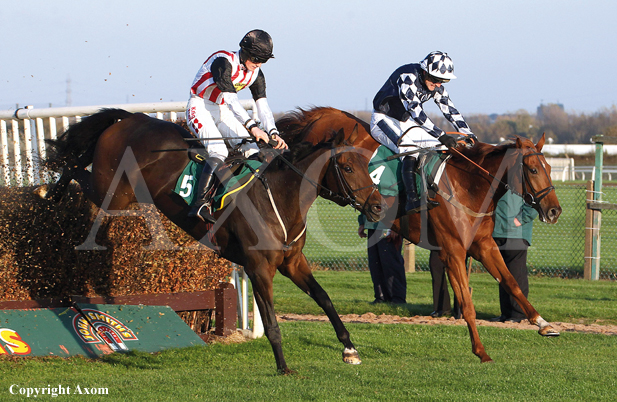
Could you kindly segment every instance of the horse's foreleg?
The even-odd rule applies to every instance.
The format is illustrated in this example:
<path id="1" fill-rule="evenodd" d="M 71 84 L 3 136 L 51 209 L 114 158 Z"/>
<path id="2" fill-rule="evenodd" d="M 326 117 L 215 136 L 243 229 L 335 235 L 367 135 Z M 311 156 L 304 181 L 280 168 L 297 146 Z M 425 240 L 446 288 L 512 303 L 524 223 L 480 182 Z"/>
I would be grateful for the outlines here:
<path id="1" fill-rule="evenodd" d="M 288 368 L 283 354 L 281 333 L 275 315 L 273 303 L 273 288 L 272 283 L 274 268 L 266 265 L 261 265 L 257 270 L 245 267 L 253 288 L 255 297 L 263 324 L 265 334 L 271 345 L 274 355 L 278 372 L 282 374 L 289 374 L 295 372 Z"/>
<path id="2" fill-rule="evenodd" d="M 461 306 L 463 317 L 467 323 L 472 345 L 472 352 L 481 359 L 481 362 L 491 362 L 493 361 L 487 353 L 480 339 L 476 324 L 476 312 L 473 304 L 469 287 L 469 283 L 464 262 L 464 259 L 454 258 L 451 257 L 445 262 L 450 283 L 455 295 Z"/>
<path id="3" fill-rule="evenodd" d="M 516 301 L 524 312 L 531 324 L 536 324 L 539 328 L 538 333 L 544 336 L 558 336 L 559 332 L 552 327 L 547 321 L 542 318 L 524 295 L 518 284 L 506 266 L 496 244 L 493 241 L 491 245 L 487 245 L 479 248 L 482 252 L 480 261 L 487 270 Z"/>
<path id="4" fill-rule="evenodd" d="M 321 287 L 312 274 L 304 255 L 300 254 L 294 259 L 294 263 L 287 264 L 279 268 L 282 274 L 288 277 L 302 290 L 315 300 L 316 302 L 323 310 L 328 317 L 336 333 L 338 340 L 344 345 L 343 356 L 343 362 L 350 364 L 362 364 L 358 352 L 350 339 L 350 335 L 340 318 L 330 298 L 325 290 Z"/>

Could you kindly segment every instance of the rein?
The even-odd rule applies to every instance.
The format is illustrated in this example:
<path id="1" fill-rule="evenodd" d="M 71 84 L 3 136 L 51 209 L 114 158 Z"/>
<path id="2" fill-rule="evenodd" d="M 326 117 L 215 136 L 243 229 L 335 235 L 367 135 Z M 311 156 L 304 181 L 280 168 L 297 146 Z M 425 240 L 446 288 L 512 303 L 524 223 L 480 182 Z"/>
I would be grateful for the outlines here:
<path id="1" fill-rule="evenodd" d="M 341 198 L 345 203 L 345 205 L 350 205 L 361 212 L 370 198 L 370 195 L 361 207 L 357 202 L 354 193 L 373 186 L 373 191 L 371 195 L 377 190 L 377 186 L 374 184 L 357 189 L 352 189 L 351 187 L 340 171 L 340 167 L 336 159 L 337 154 L 333 148 L 329 160 L 333 163 L 339 187 L 343 189 L 345 195 L 341 195 L 330 190 L 309 178 L 300 170 L 281 154 L 277 156 L 292 170 L 315 187 L 327 191 L 329 196 L 333 198 Z M 275 202 L 268 184 L 265 177 L 261 174 L 254 172 L 264 185 L 266 189 L 270 202 L 284 234 L 283 248 L 287 250 L 302 237 L 306 230 L 306 224 L 302 230 L 291 242 L 287 243 L 288 234 Z M 330 169 L 331 164 L 327 169 Z"/>
<path id="2" fill-rule="evenodd" d="M 330 198 L 342 200 L 343 205 L 350 205 L 355 209 L 362 212 L 369 200 L 371 195 L 377 190 L 377 186 L 374 183 L 368 186 L 355 189 L 351 187 L 341 172 L 340 167 L 336 159 L 337 154 L 333 148 L 329 159 L 332 163 L 328 167 L 328 171 L 333 165 L 334 167 L 338 186 L 342 189 L 343 193 L 342 195 L 331 190 L 307 177 L 304 173 L 294 166 L 291 162 L 281 155 L 279 155 L 282 161 L 286 164 L 296 173 L 316 188 L 321 188 L 321 191 L 325 191 Z M 357 201 L 354 193 L 368 188 L 373 188 L 372 192 L 361 206 Z"/>
<path id="3" fill-rule="evenodd" d="M 450 149 L 455 152 L 484 173 L 500 184 L 503 185 L 506 190 L 510 190 L 513 193 L 523 198 L 524 202 L 532 206 L 534 206 L 550 193 L 555 187 L 551 185 L 539 191 L 535 190 L 532 185 L 527 172 L 523 168 L 523 179 L 522 183 L 523 189 L 523 195 L 515 190 L 508 184 L 499 179 L 488 171 L 475 162 L 470 159 L 455 148 Z M 540 152 L 536 152 L 526 155 L 522 155 L 520 163 L 522 169 L 523 166 L 525 158 L 533 156 L 537 156 L 544 155 Z M 542 163 L 544 172 L 548 176 L 546 169 Z"/>

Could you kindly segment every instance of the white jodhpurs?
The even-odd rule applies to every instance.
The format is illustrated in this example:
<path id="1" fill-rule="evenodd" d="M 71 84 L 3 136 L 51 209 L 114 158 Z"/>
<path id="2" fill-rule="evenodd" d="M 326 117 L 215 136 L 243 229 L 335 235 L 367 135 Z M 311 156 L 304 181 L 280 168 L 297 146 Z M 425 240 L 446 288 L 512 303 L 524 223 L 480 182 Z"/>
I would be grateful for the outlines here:
<path id="1" fill-rule="evenodd" d="M 419 148 L 446 149 L 438 140 L 421 127 L 411 118 L 403 122 L 388 116 L 382 113 L 374 112 L 372 115 L 370 126 L 372 137 L 381 144 L 386 146 L 395 153 L 402 153 L 411 151 Z"/>
<path id="2" fill-rule="evenodd" d="M 220 137 L 245 137 L 249 139 L 250 135 L 242 123 L 239 122 L 227 105 L 220 105 L 196 96 L 192 95 L 188 102 L 186 113 L 187 124 L 191 131 L 199 138 L 220 138 L 206 141 L 203 142 L 210 157 L 216 157 L 224 161 L 228 154 L 226 142 L 232 147 L 238 144 L 242 140 L 236 139 L 221 140 Z M 241 149 L 245 157 L 247 157 L 259 151 L 257 144 L 253 142 L 243 145 Z"/>

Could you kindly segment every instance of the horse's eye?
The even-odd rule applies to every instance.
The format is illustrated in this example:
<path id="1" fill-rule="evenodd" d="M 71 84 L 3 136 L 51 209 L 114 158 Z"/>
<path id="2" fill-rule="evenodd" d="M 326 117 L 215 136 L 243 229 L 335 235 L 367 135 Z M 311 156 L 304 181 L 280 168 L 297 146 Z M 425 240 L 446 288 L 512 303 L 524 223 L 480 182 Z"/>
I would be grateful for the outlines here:
<path id="1" fill-rule="evenodd" d="M 530 172 L 533 174 L 537 174 L 538 173 L 537 169 L 534 168 L 530 168 Z"/>
<path id="2" fill-rule="evenodd" d="M 345 166 L 344 169 L 346 173 L 352 173 L 352 168 L 349 166 Z"/>

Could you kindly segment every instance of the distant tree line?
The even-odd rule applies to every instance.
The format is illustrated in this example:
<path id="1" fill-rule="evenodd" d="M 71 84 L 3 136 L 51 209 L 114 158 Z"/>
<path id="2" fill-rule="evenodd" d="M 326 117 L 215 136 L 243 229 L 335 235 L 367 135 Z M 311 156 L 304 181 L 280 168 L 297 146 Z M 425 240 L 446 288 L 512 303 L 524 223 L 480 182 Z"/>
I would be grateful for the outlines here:
<path id="1" fill-rule="evenodd" d="M 470 115 L 465 117 L 473 132 L 484 142 L 496 143 L 503 139 L 517 135 L 537 140 L 545 133 L 547 140 L 551 138 L 553 143 L 570 144 L 589 144 L 591 137 L 599 134 L 617 136 L 617 107 L 605 108 L 592 114 L 578 113 L 569 113 L 565 112 L 562 105 L 556 104 L 549 104 L 539 106 L 536 114 L 532 114 L 522 109 L 514 113 L 501 115 Z M 446 124 L 442 116 L 443 124 Z"/>

